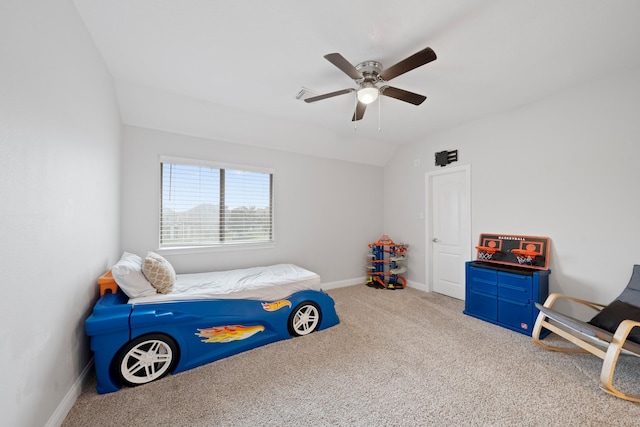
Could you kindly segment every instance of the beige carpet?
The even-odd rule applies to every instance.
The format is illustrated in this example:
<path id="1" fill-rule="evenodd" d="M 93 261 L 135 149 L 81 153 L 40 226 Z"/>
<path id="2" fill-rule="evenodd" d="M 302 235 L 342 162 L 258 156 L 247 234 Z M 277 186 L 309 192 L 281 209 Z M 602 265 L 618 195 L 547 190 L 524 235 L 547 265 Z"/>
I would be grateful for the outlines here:
<path id="1" fill-rule="evenodd" d="M 140 387 L 123 389 L 115 393 L 99 396 L 95 391 L 95 379 L 91 379 L 64 422 L 65 426 L 339 426 L 640 426 L 640 405 L 615 398 L 598 389 L 601 361 L 594 356 L 553 353 L 534 346 L 530 338 L 462 314 L 463 302 L 436 294 L 429 294 L 409 288 L 402 290 L 377 290 L 362 285 L 328 291 L 335 300 L 341 325 L 307 336 L 275 343 Z M 618 385 L 640 394 L 640 358 L 622 357 L 619 366 Z"/>

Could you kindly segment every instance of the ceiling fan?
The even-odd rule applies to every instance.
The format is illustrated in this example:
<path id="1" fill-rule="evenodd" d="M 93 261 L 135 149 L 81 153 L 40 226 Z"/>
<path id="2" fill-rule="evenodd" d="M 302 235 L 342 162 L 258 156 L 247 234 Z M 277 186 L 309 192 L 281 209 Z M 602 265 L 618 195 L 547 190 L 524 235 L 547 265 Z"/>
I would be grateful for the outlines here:
<path id="1" fill-rule="evenodd" d="M 362 120 L 367 105 L 375 101 L 379 95 L 383 95 L 416 105 L 420 105 L 427 97 L 421 95 L 384 84 L 394 78 L 437 59 L 436 53 L 428 47 L 386 69 L 378 61 L 367 61 L 359 63 L 355 67 L 339 53 L 330 53 L 323 57 L 330 62 L 354 80 L 358 86 L 358 89 L 350 88 L 307 98 L 303 101 L 309 103 L 349 93 L 356 92 L 357 104 L 352 121 Z"/>

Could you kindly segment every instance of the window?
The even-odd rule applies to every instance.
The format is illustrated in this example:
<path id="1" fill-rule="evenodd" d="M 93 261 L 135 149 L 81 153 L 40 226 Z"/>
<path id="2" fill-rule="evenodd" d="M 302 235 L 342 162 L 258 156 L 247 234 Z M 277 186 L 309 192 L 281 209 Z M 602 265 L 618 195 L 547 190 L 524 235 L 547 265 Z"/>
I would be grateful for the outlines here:
<path id="1" fill-rule="evenodd" d="M 160 224 L 160 248 L 190 247 L 199 246 L 216 246 L 230 244 L 265 243 L 273 241 L 273 171 L 237 166 L 230 167 L 181 159 L 161 161 L 161 201 Z"/>

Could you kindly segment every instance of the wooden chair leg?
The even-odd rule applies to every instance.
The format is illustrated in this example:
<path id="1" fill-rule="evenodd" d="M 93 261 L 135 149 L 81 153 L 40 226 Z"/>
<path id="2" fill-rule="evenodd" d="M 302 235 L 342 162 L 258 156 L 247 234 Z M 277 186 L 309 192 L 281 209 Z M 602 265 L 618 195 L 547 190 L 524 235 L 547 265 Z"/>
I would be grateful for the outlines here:
<path id="1" fill-rule="evenodd" d="M 534 325 L 532 332 L 532 336 L 534 344 L 545 349 L 558 352 L 571 353 L 588 353 L 588 351 L 582 348 L 554 346 L 545 343 L 540 340 L 540 336 L 543 327 L 554 333 L 575 344 L 575 338 L 554 325 L 545 320 L 547 316 L 544 313 L 540 312 Z"/>
<path id="2" fill-rule="evenodd" d="M 617 361 L 625 341 L 632 328 L 636 326 L 640 326 L 640 322 L 636 322 L 629 320 L 623 320 L 617 329 L 605 355 L 600 377 L 601 387 L 605 392 L 622 399 L 634 402 L 640 402 L 640 395 L 628 394 L 620 391 L 613 386 L 613 377 Z"/>

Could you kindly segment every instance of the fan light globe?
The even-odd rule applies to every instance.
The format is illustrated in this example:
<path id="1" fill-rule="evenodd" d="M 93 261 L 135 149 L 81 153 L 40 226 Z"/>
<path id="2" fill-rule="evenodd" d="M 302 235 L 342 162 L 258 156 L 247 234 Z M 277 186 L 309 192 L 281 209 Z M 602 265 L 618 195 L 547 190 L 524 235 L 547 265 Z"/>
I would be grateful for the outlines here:
<path id="1" fill-rule="evenodd" d="M 378 97 L 379 91 L 377 87 L 365 87 L 357 90 L 357 95 L 358 101 L 364 104 L 370 104 L 375 101 Z"/>

